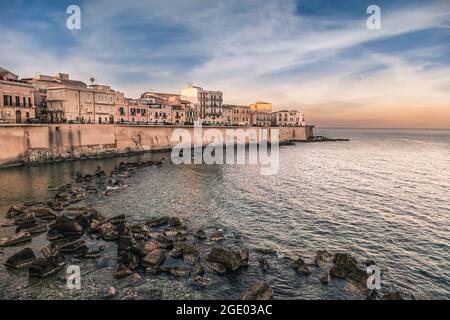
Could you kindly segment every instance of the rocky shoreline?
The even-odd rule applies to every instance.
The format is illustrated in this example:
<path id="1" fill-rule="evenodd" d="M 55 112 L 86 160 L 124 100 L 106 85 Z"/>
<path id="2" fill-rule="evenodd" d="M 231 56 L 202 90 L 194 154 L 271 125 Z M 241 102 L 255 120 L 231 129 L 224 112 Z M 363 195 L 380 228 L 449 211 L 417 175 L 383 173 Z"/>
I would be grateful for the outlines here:
<path id="1" fill-rule="evenodd" d="M 109 218 L 105 217 L 92 206 L 79 206 L 79 202 L 87 199 L 92 194 L 100 194 L 105 197 L 111 196 L 126 186 L 126 179 L 141 169 L 150 166 L 160 167 L 163 162 L 149 161 L 122 163 L 115 169 L 108 173 L 99 168 L 92 174 L 83 175 L 79 172 L 75 176 L 75 183 L 53 188 L 56 193 L 52 199 L 40 202 L 32 202 L 16 205 L 9 209 L 2 227 L 15 229 L 14 235 L 0 239 L 0 247 L 12 247 L 30 243 L 38 235 L 44 234 L 49 243 L 36 252 L 27 246 L 8 257 L 5 263 L 7 270 L 26 270 L 31 278 L 45 278 L 62 274 L 68 260 L 99 259 L 104 253 L 104 242 L 116 245 L 116 257 L 117 267 L 114 271 L 114 279 L 131 279 L 138 281 L 143 277 L 151 277 L 157 275 L 179 278 L 189 278 L 196 290 L 205 290 L 214 281 L 207 275 L 211 273 L 220 277 L 245 271 L 251 266 L 257 266 L 264 273 L 271 269 L 270 252 L 256 252 L 241 244 L 237 244 L 230 240 L 222 230 L 210 232 L 192 226 L 178 216 L 158 216 L 139 223 L 131 223 L 123 213 Z M 352 285 L 367 299 L 415 299 L 420 298 L 409 293 L 394 291 L 381 295 L 375 290 L 368 290 L 366 284 L 368 276 L 366 268 L 372 261 L 360 262 L 348 253 L 337 252 L 333 254 L 325 250 L 317 250 L 314 261 L 308 262 L 299 256 L 291 259 L 290 267 L 303 278 L 317 272 L 321 273 L 317 286 L 326 286 L 335 279 L 341 279 Z M 241 299 L 271 299 L 276 294 L 265 279 L 261 278 L 240 293 Z M 117 298 L 119 288 L 105 285 L 104 298 Z M 177 261 L 177 264 L 165 264 L 167 260 Z"/>

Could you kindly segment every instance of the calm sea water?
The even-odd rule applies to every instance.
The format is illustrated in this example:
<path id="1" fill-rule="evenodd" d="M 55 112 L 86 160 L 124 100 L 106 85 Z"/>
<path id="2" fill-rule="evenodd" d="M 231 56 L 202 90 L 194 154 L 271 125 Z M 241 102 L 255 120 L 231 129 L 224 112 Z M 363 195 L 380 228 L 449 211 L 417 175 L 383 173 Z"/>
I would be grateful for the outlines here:
<path id="1" fill-rule="evenodd" d="M 256 261 L 258 253 L 252 252 L 250 268 L 225 277 L 208 274 L 214 282 L 205 290 L 197 290 L 192 285 L 192 279 L 176 279 L 161 275 L 143 276 L 143 282 L 131 288 L 126 280 L 113 280 L 116 250 L 110 243 L 102 259 L 82 262 L 82 290 L 70 292 L 54 278 L 39 280 L 27 278 L 26 272 L 8 272 L 2 264 L 18 248 L 5 248 L 0 256 L 0 298 L 99 298 L 110 283 L 117 286 L 121 295 L 134 294 L 141 298 L 176 299 L 191 298 L 206 299 L 239 298 L 242 291 L 255 280 L 264 279 L 270 283 L 277 299 L 351 299 L 360 297 L 342 281 L 333 280 L 328 287 L 321 285 L 318 279 L 321 273 L 313 268 L 312 276 L 306 277 L 296 274 L 290 269 L 288 257 L 302 256 L 310 262 L 319 248 L 333 252 L 348 251 L 360 260 L 373 259 L 383 270 L 383 288 L 402 288 L 433 299 L 450 299 L 450 130 L 395 130 L 317 129 L 315 133 L 331 137 L 350 138 L 351 142 L 311 143 L 282 147 L 280 153 L 280 170 L 276 176 L 262 176 L 257 165 L 190 165 L 178 166 L 168 163 L 159 168 L 153 167 L 142 169 L 128 180 L 129 187 L 109 198 L 89 200 L 99 211 L 108 216 L 125 213 L 132 222 L 144 221 L 153 216 L 164 215 L 178 215 L 187 220 L 189 226 L 205 228 L 208 233 L 218 228 L 224 229 L 229 237 L 255 250 L 271 248 L 277 253 L 268 255 L 272 268 L 266 273 L 262 273 Z M 0 170 L 0 221 L 11 205 L 25 201 L 46 199 L 51 194 L 46 188 L 72 182 L 75 170 L 91 174 L 99 164 L 108 171 L 124 159 L 103 159 Z M 151 154 L 125 159 L 129 161 L 141 158 L 170 158 L 170 154 Z M 44 236 L 38 236 L 30 246 L 37 250 L 47 243 Z M 0 228 L 0 237 L 12 232 L 7 228 Z"/>

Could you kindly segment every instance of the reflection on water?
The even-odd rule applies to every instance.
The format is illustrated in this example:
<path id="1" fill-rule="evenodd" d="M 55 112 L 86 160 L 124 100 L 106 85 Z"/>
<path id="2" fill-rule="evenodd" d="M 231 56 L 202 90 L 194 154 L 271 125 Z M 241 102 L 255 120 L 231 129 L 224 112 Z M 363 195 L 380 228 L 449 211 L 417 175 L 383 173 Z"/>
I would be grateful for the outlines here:
<path id="1" fill-rule="evenodd" d="M 112 279 L 116 254 L 115 247 L 109 243 L 105 255 L 98 261 L 82 261 L 82 270 L 86 270 L 81 292 L 67 292 L 64 286 L 53 278 L 46 280 L 29 280 L 24 272 L 10 272 L 0 267 L 0 297 L 55 298 L 100 298 L 106 286 L 113 283 L 123 295 L 134 294 L 141 298 L 157 299 L 162 298 L 238 298 L 243 289 L 257 279 L 266 279 L 272 287 L 276 298 L 298 299 L 325 298 L 357 298 L 341 281 L 332 281 L 329 286 L 321 286 L 318 279 L 321 273 L 305 277 L 297 275 L 289 267 L 289 262 L 285 257 L 299 254 L 311 261 L 317 249 L 326 249 L 333 252 L 349 251 L 361 259 L 374 259 L 383 270 L 385 286 L 404 288 L 431 298 L 450 298 L 450 271 L 448 267 L 450 236 L 450 132 L 442 130 L 387 130 L 323 129 L 316 133 L 332 137 L 350 138 L 350 142 L 304 144 L 282 147 L 280 151 L 280 170 L 276 176 L 262 176 L 257 165 L 191 165 L 177 166 L 167 163 L 160 168 L 149 167 L 139 171 L 127 181 L 129 188 L 107 199 L 92 199 L 88 200 L 105 215 L 125 213 L 130 221 L 139 222 L 156 215 L 177 215 L 188 220 L 188 225 L 205 228 L 209 232 L 222 227 L 231 238 L 237 239 L 251 248 L 273 248 L 277 253 L 269 256 L 272 269 L 263 274 L 256 262 L 246 270 L 226 277 L 213 277 L 214 283 L 206 290 L 194 290 L 190 279 L 176 279 L 161 275 L 143 276 L 143 283 L 135 286 L 131 294 L 128 280 Z M 45 199 L 51 196 L 48 187 L 61 185 L 73 181 L 74 172 L 92 173 L 98 165 L 110 171 L 123 159 L 103 159 L 0 170 L 0 220 L 11 205 L 20 202 Z M 141 158 L 170 158 L 170 154 L 149 154 L 125 159 L 129 161 Z M 45 244 L 45 236 L 39 236 L 31 245 L 36 251 Z M 2 264 L 16 249 L 6 248 L 0 258 Z M 8 228 L 0 228 L 0 236 L 8 233 Z"/>

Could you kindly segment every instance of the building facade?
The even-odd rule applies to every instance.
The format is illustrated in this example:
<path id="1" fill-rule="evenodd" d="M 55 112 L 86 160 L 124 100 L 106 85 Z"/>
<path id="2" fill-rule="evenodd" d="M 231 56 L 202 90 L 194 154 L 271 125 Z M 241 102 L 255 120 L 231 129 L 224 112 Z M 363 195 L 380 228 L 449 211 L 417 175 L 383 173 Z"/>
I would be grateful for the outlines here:
<path id="1" fill-rule="evenodd" d="M 111 89 L 109 86 L 101 85 L 94 85 L 88 86 L 84 83 L 80 81 L 69 82 L 69 76 L 62 74 L 64 82 L 57 86 L 47 88 L 47 111 L 50 117 L 49 122 L 69 122 L 92 123 L 113 123 L 116 121 L 115 117 L 117 113 L 117 107 L 125 106 L 125 101 L 122 93 Z"/>
<path id="2" fill-rule="evenodd" d="M 251 115 L 251 125 L 256 126 L 262 126 L 266 127 L 271 125 L 272 119 L 271 115 L 272 111 L 272 104 L 268 102 L 260 101 L 259 101 L 250 105 Z"/>
<path id="3" fill-rule="evenodd" d="M 273 112 L 272 115 L 272 125 L 275 126 L 304 126 L 306 125 L 304 117 L 304 114 L 296 110 L 280 110 L 282 111 Z"/>
<path id="4" fill-rule="evenodd" d="M 251 123 L 251 110 L 249 106 L 237 105 L 224 104 L 223 106 L 224 114 L 225 116 L 225 110 L 231 114 L 227 115 L 227 122 L 225 123 L 235 126 L 249 126 Z"/>
<path id="5" fill-rule="evenodd" d="M 22 80 L 19 80 L 19 77 L 6 69 L 0 68 L 0 122 L 7 123 L 24 123 L 31 119 L 35 119 L 34 89 L 32 85 Z"/>
<path id="6" fill-rule="evenodd" d="M 190 84 L 181 91 L 181 99 L 189 101 L 195 105 L 197 112 L 198 120 L 204 124 L 211 125 L 222 125 L 224 122 L 223 117 L 223 110 L 222 106 L 223 100 L 223 93 L 219 91 L 206 90 L 200 87 Z"/>

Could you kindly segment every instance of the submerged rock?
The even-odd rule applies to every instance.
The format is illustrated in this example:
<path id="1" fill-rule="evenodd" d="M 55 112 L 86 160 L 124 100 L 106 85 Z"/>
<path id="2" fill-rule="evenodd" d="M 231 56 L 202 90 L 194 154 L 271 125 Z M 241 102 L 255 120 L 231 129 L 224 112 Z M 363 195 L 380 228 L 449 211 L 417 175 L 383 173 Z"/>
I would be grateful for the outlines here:
<path id="1" fill-rule="evenodd" d="M 27 242 L 32 240 L 31 234 L 28 232 L 20 232 L 8 238 L 4 238 L 0 239 L 0 247 L 13 246 L 22 243 Z"/>
<path id="2" fill-rule="evenodd" d="M 17 227 L 16 230 L 17 234 L 19 232 L 28 232 L 33 235 L 34 235 L 47 232 L 48 230 L 48 226 L 46 222 L 42 222 L 40 223 L 35 223 L 28 225 L 22 225 Z"/>
<path id="3" fill-rule="evenodd" d="M 197 276 L 194 278 L 194 282 L 197 287 L 202 289 L 208 286 L 212 281 L 211 279 L 206 277 L 201 276 Z"/>
<path id="4" fill-rule="evenodd" d="M 227 270 L 223 264 L 221 263 L 209 261 L 206 261 L 206 266 L 212 271 L 219 274 L 223 274 L 227 272 Z"/>
<path id="5" fill-rule="evenodd" d="M 195 244 L 186 244 L 182 246 L 183 260 L 184 261 L 187 263 L 191 264 L 195 264 L 199 259 L 200 255 L 200 252 L 198 248 Z"/>
<path id="6" fill-rule="evenodd" d="M 368 276 L 367 272 L 359 268 L 357 260 L 347 253 L 336 253 L 333 258 L 334 265 L 330 270 L 330 275 L 334 277 L 339 278 L 350 280 L 365 287 Z"/>
<path id="7" fill-rule="evenodd" d="M 56 219 L 56 216 L 52 209 L 44 207 L 39 207 L 41 208 L 34 208 L 29 210 L 29 212 L 34 214 L 35 216 L 36 217 L 41 219 L 48 220 Z"/>
<path id="8" fill-rule="evenodd" d="M 242 295 L 241 299 L 244 300 L 268 300 L 272 299 L 273 295 L 273 291 L 266 282 L 262 281 L 258 281 L 245 291 Z"/>
<path id="9" fill-rule="evenodd" d="M 36 256 L 31 248 L 25 248 L 23 249 L 12 256 L 6 261 L 5 266 L 9 267 L 10 268 L 19 269 L 29 265 L 30 264 L 35 260 L 36 260 Z"/>
<path id="10" fill-rule="evenodd" d="M 189 276 L 191 272 L 191 269 L 186 267 L 176 266 L 172 267 L 161 267 L 160 269 L 161 271 L 174 276 L 178 277 L 182 277 Z"/>
<path id="11" fill-rule="evenodd" d="M 311 272 L 307 265 L 301 257 L 298 257 L 291 265 L 291 267 L 296 271 L 304 274 L 305 275 L 309 275 Z"/>
<path id="12" fill-rule="evenodd" d="M 29 212 L 21 216 L 14 221 L 15 225 L 19 225 L 34 224 L 36 221 L 36 217 L 34 213 Z"/>
<path id="13" fill-rule="evenodd" d="M 104 240 L 109 241 L 114 241 L 118 239 L 119 237 L 119 233 L 116 228 L 113 224 L 106 222 L 108 223 L 102 223 L 98 228 L 98 230 Z"/>
<path id="14" fill-rule="evenodd" d="M 127 277 L 133 274 L 134 272 L 125 266 L 123 265 L 119 265 L 117 269 L 114 274 L 114 278 L 118 279 L 122 279 Z"/>

